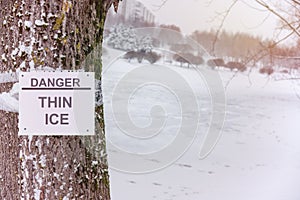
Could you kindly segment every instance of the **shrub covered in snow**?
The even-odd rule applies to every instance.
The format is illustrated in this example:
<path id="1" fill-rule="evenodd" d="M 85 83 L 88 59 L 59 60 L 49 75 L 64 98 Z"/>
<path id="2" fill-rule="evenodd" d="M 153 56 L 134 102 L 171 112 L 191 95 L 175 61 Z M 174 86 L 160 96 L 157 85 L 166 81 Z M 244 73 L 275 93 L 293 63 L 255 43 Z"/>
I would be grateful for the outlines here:
<path id="1" fill-rule="evenodd" d="M 137 39 L 137 50 L 140 51 L 151 52 L 153 48 L 153 41 L 151 37 L 149 36 L 143 36 Z"/>
<path id="2" fill-rule="evenodd" d="M 111 28 L 107 40 L 107 44 L 113 48 L 117 49 L 126 50 L 133 50 L 137 48 L 137 38 L 135 30 L 133 28 L 124 26 L 122 25 L 118 25 Z"/>
<path id="3" fill-rule="evenodd" d="M 153 46 L 153 39 L 149 36 L 138 36 L 136 32 L 132 27 L 128 27 L 123 25 L 118 25 L 111 28 L 107 38 L 107 44 L 113 48 L 128 51 L 142 51 L 149 52 L 152 50 Z"/>
<path id="4" fill-rule="evenodd" d="M 237 62 L 228 62 L 226 65 L 227 68 L 232 69 L 230 70 L 237 69 L 239 71 L 243 72 L 247 69 L 245 65 L 243 63 Z"/>
<path id="5" fill-rule="evenodd" d="M 158 61 L 161 57 L 160 55 L 156 53 L 151 51 L 147 52 L 144 50 L 141 50 L 137 51 L 131 51 L 127 52 L 124 56 L 125 59 L 128 59 L 129 63 L 132 59 L 137 59 L 140 64 L 143 60 L 147 60 L 150 63 L 152 64 Z"/>
<path id="6" fill-rule="evenodd" d="M 281 73 L 288 74 L 290 72 L 286 69 L 284 69 L 280 71 Z"/>
<path id="7" fill-rule="evenodd" d="M 190 64 L 196 65 L 200 65 L 204 63 L 204 59 L 200 56 L 196 56 L 190 53 L 189 54 L 185 54 L 182 56 L 184 56 L 192 63 Z"/>
<path id="8" fill-rule="evenodd" d="M 175 54 L 173 57 L 174 60 L 178 62 L 182 65 L 185 63 L 189 64 L 187 65 L 189 66 L 191 64 L 196 65 L 200 65 L 204 63 L 204 59 L 200 56 L 196 56 L 191 53 L 182 53 L 178 54 Z"/>
<path id="9" fill-rule="evenodd" d="M 210 59 L 207 61 L 207 65 L 213 68 L 218 67 L 224 67 L 226 66 L 224 60 L 221 58 L 213 58 L 215 59 Z"/>
<path id="10" fill-rule="evenodd" d="M 258 71 L 262 74 L 265 74 L 270 75 L 274 73 L 274 69 L 273 68 L 269 66 L 266 66 L 262 68 Z"/>
<path id="11" fill-rule="evenodd" d="M 144 59 L 148 61 L 152 64 L 158 61 L 161 57 L 162 56 L 156 53 L 151 51 L 152 52 L 146 52 L 144 56 Z"/>
<path id="12" fill-rule="evenodd" d="M 179 54 L 175 54 L 173 57 L 173 59 L 177 62 L 179 62 L 182 67 L 184 65 L 182 64 L 187 64 L 189 68 L 190 63 L 191 65 L 190 61 L 183 56 Z"/>

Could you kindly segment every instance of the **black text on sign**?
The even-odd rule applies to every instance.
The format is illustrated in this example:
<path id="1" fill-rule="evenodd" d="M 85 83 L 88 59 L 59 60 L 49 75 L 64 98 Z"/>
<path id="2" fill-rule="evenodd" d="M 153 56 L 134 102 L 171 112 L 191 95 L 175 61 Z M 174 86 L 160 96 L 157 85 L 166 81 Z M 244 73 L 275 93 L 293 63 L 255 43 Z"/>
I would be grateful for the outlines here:
<path id="1" fill-rule="evenodd" d="M 19 126 L 19 135 L 94 135 L 94 101 L 95 97 L 94 88 L 94 73 L 90 72 L 24 72 L 20 74 L 20 95 L 19 99 L 20 103 Z"/>

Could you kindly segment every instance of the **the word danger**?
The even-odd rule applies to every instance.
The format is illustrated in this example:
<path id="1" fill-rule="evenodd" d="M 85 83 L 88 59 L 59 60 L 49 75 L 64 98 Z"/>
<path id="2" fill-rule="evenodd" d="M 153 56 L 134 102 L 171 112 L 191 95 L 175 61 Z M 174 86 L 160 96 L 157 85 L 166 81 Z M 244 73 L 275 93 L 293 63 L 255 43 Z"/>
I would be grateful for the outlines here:
<path id="1" fill-rule="evenodd" d="M 80 87 L 80 79 L 78 78 L 41 78 L 39 79 L 35 78 L 31 78 L 30 84 L 31 82 L 31 87 Z"/>

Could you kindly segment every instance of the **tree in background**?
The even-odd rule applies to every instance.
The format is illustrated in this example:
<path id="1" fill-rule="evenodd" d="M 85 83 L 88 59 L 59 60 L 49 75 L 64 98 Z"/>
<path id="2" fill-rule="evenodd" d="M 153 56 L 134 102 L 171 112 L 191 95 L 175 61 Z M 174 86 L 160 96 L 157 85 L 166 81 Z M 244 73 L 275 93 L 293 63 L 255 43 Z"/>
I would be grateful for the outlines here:
<path id="1" fill-rule="evenodd" d="M 108 33 L 106 41 L 109 46 L 116 49 L 127 51 L 143 51 L 148 52 L 152 50 L 153 46 L 153 40 L 150 36 L 146 35 L 137 35 L 136 31 L 133 27 L 129 27 L 124 25 L 116 25 L 118 26 L 113 26 L 110 30 L 110 32 Z"/>
<path id="2" fill-rule="evenodd" d="M 173 30 L 178 32 L 182 32 L 181 31 L 180 27 L 173 24 L 170 25 L 162 24 L 161 23 L 160 28 L 164 28 Z"/>
<path id="3" fill-rule="evenodd" d="M 288 47 L 282 45 L 283 42 L 288 39 L 294 39 L 299 40 L 300 36 L 300 25 L 299 21 L 300 15 L 300 0 L 292 0 L 274 1 L 268 0 L 264 1 L 260 0 L 254 0 L 260 8 L 264 9 L 264 11 L 269 12 L 273 15 L 278 18 L 279 25 L 276 32 L 275 30 L 273 34 L 277 36 L 271 39 L 260 43 L 261 48 L 257 51 L 251 55 L 246 58 L 247 62 L 252 61 L 257 62 L 255 61 L 261 60 L 265 63 L 274 64 L 274 57 L 280 54 L 282 56 L 290 56 L 295 55 L 295 48 L 296 42 Z M 222 17 L 221 23 L 217 32 L 217 37 L 219 36 L 225 20 L 230 12 L 234 5 L 241 1 L 233 0 L 231 5 L 227 9 L 224 13 Z M 249 6 L 249 9 L 253 9 L 253 7 Z M 244 2 L 240 2 L 243 3 L 248 4 Z M 213 47 L 216 43 L 215 41 Z M 286 64 L 289 65 L 289 63 Z"/>
<path id="4" fill-rule="evenodd" d="M 151 52 L 153 48 L 153 39 L 149 36 L 140 36 L 142 37 L 138 38 L 138 51 L 140 51 Z"/>
<path id="5" fill-rule="evenodd" d="M 230 33 L 223 31 L 218 35 L 217 40 L 215 44 L 213 43 L 215 39 L 216 35 L 216 31 L 211 30 L 210 32 L 205 31 L 201 32 L 202 31 L 196 31 L 191 34 L 191 37 L 200 44 L 208 51 L 218 57 L 230 57 L 236 60 L 244 59 L 260 50 L 263 46 L 260 44 L 266 43 L 261 38 L 252 36 L 248 34 L 242 33 Z M 213 49 L 213 44 L 215 46 Z M 215 52 L 210 52 L 213 50 Z"/>
<path id="6" fill-rule="evenodd" d="M 116 25 L 111 28 L 107 38 L 107 44 L 112 47 L 116 49 L 124 50 L 126 51 L 135 50 L 138 46 L 137 36 L 135 30 L 131 27 L 126 26 L 122 25 Z"/>

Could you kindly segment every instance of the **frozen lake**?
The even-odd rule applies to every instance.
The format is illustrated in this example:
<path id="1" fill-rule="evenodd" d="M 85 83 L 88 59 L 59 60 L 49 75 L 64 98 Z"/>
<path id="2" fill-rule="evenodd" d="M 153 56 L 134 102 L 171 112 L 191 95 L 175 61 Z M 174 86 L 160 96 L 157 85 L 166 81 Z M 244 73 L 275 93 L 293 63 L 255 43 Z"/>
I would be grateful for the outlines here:
<path id="1" fill-rule="evenodd" d="M 163 64 L 150 65 L 145 63 L 137 64 L 135 60 L 130 63 L 122 59 L 112 61 L 120 52 L 114 51 L 104 57 L 103 83 L 106 127 L 106 134 L 108 143 L 111 191 L 112 200 L 121 200 L 125 199 L 136 200 L 151 200 L 155 199 L 164 200 L 196 200 L 200 199 L 213 200 L 270 200 L 300 200 L 299 188 L 300 182 L 300 124 L 296 122 L 300 117 L 300 100 L 296 95 L 300 88 L 296 82 L 274 80 L 283 77 L 279 74 L 275 74 L 268 78 L 254 70 L 247 77 L 247 73 L 238 73 L 230 82 L 225 91 L 226 101 L 225 118 L 221 138 L 209 156 L 204 159 L 199 158 L 200 150 L 211 122 L 213 106 L 209 89 L 196 70 Z M 149 77 L 164 66 L 182 77 L 170 87 L 161 82 L 160 76 L 172 82 L 171 72 L 152 77 L 153 81 L 147 84 L 140 85 L 140 83 L 147 82 Z M 181 141 L 170 156 L 166 157 L 163 151 L 171 144 L 175 142 L 179 130 L 183 125 L 187 133 L 182 136 Z M 225 86 L 235 72 L 221 71 L 220 76 Z M 158 153 L 156 159 L 150 159 L 147 155 Z M 128 154 L 138 155 L 136 162 Z M 180 144 L 188 148 L 186 152 L 178 151 L 184 148 Z M 127 173 L 123 171 L 135 171 L 140 173 Z M 127 116 L 133 123 L 128 125 Z M 199 119 L 195 128 L 195 121 L 198 115 Z M 186 90 L 184 83 L 191 88 Z M 135 76 L 127 76 L 135 72 Z M 163 128 L 157 130 L 158 125 Z M 146 173 L 142 173 L 143 166 Z M 143 67 L 143 71 L 137 70 Z M 193 104 L 194 99 L 197 104 Z"/>

